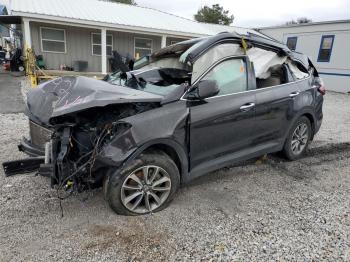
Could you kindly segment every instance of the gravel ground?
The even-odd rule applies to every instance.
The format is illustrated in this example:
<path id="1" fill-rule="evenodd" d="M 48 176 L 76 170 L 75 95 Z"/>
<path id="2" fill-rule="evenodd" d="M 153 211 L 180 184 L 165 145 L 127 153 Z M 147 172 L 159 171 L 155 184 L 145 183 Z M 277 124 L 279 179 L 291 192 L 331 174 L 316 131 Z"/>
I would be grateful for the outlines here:
<path id="1" fill-rule="evenodd" d="M 115 215 L 104 202 L 101 190 L 75 195 L 62 202 L 64 218 L 62 218 L 55 190 L 50 190 L 48 179 L 31 174 L 5 178 L 2 169 L 0 173 L 0 261 L 162 261 L 166 260 L 175 261 L 211 260 L 260 261 L 272 260 L 287 261 L 350 261 L 350 96 L 328 92 L 324 106 L 325 116 L 323 125 L 306 157 L 300 161 L 288 162 L 273 155 L 262 161 L 249 161 L 243 165 L 227 168 L 203 177 L 180 189 L 173 203 L 163 212 L 141 217 L 125 217 Z M 24 157 L 17 151 L 16 146 L 22 135 L 28 133 L 26 116 L 19 114 L 0 114 L 0 161 Z"/>

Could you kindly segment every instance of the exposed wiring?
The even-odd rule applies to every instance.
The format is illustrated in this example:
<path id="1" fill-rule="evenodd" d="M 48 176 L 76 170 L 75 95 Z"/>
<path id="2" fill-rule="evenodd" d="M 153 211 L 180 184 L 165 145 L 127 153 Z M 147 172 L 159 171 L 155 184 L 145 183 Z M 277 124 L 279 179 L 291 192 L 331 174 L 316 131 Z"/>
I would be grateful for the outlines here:
<path id="1" fill-rule="evenodd" d="M 74 172 L 64 179 L 65 180 L 60 181 L 62 176 L 60 175 L 63 173 L 63 169 L 62 164 L 58 164 L 59 175 L 59 179 L 57 189 L 57 196 L 59 200 L 59 202 L 61 213 L 61 214 L 62 219 L 64 215 L 63 213 L 62 200 L 64 200 L 71 196 L 74 190 L 71 190 L 69 194 L 63 198 L 60 194 L 60 192 L 67 183 L 82 171 L 88 166 L 89 166 L 89 180 L 87 184 L 88 184 L 89 190 L 91 193 L 91 188 L 90 181 L 92 181 L 92 170 L 96 160 L 96 158 L 99 153 L 99 149 L 102 143 L 108 134 L 110 134 L 110 125 L 106 125 L 102 131 L 101 132 L 99 136 L 96 136 L 94 143 L 95 145 L 93 149 L 80 157 L 75 163 L 75 164 L 80 163 L 83 159 L 91 154 L 90 158 L 83 164 L 77 168 Z M 79 143 L 78 142 L 72 135 L 71 137 L 75 142 Z M 73 183 L 73 188 L 74 186 L 77 183 Z"/>

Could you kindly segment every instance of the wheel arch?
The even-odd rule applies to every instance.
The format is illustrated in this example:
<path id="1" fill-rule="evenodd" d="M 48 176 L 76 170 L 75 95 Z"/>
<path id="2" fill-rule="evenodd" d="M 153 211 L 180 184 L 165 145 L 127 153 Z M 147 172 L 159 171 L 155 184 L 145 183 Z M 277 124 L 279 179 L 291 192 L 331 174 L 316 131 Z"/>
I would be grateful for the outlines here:
<path id="1" fill-rule="evenodd" d="M 299 116 L 299 118 L 304 116 L 308 118 L 310 122 L 312 131 L 311 140 L 313 140 L 315 132 L 315 119 L 314 115 L 309 112 L 305 112 L 305 113 Z"/>
<path id="2" fill-rule="evenodd" d="M 148 151 L 161 151 L 168 155 L 175 163 L 178 168 L 180 175 L 181 183 L 187 180 L 188 176 L 188 159 L 187 154 L 184 148 L 178 143 L 170 139 L 159 139 L 151 141 L 144 144 L 137 149 L 128 159 L 125 163 L 126 165 L 133 160 L 143 153 L 145 153 Z"/>
<path id="3" fill-rule="evenodd" d="M 301 110 L 298 114 L 294 116 L 293 120 L 291 121 L 288 128 L 283 141 L 285 142 L 291 129 L 298 120 L 299 119 L 304 116 L 307 117 L 311 124 L 312 132 L 311 140 L 313 139 L 315 131 L 315 127 L 316 119 L 312 109 L 308 109 Z"/>

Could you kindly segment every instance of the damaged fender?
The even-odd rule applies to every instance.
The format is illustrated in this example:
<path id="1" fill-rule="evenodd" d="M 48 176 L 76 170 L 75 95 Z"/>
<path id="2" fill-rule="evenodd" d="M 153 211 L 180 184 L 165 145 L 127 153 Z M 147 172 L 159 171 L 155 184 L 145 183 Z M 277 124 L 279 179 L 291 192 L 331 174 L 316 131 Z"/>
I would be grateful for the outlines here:
<path id="1" fill-rule="evenodd" d="M 183 106 L 173 104 L 169 104 L 162 107 L 139 114 L 120 120 L 119 123 L 125 129 L 107 144 L 103 148 L 100 153 L 98 159 L 103 162 L 111 166 L 119 167 L 127 164 L 134 159 L 146 149 L 156 145 L 167 146 L 176 152 L 177 156 L 181 161 L 181 170 L 182 175 L 186 176 L 188 172 L 187 143 L 186 131 L 188 123 L 189 110 L 186 105 L 186 101 L 182 101 Z"/>

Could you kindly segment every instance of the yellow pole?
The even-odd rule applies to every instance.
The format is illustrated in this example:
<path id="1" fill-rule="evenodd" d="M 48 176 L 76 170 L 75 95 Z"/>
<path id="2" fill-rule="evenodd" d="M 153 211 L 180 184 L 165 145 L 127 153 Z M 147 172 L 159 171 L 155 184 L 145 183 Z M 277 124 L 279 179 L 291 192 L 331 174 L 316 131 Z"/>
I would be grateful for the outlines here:
<path id="1" fill-rule="evenodd" d="M 37 80 L 36 65 L 36 60 L 35 55 L 32 49 L 25 45 L 25 58 L 26 70 L 26 74 L 29 78 L 31 85 L 33 88 L 37 86 L 38 82 Z"/>

